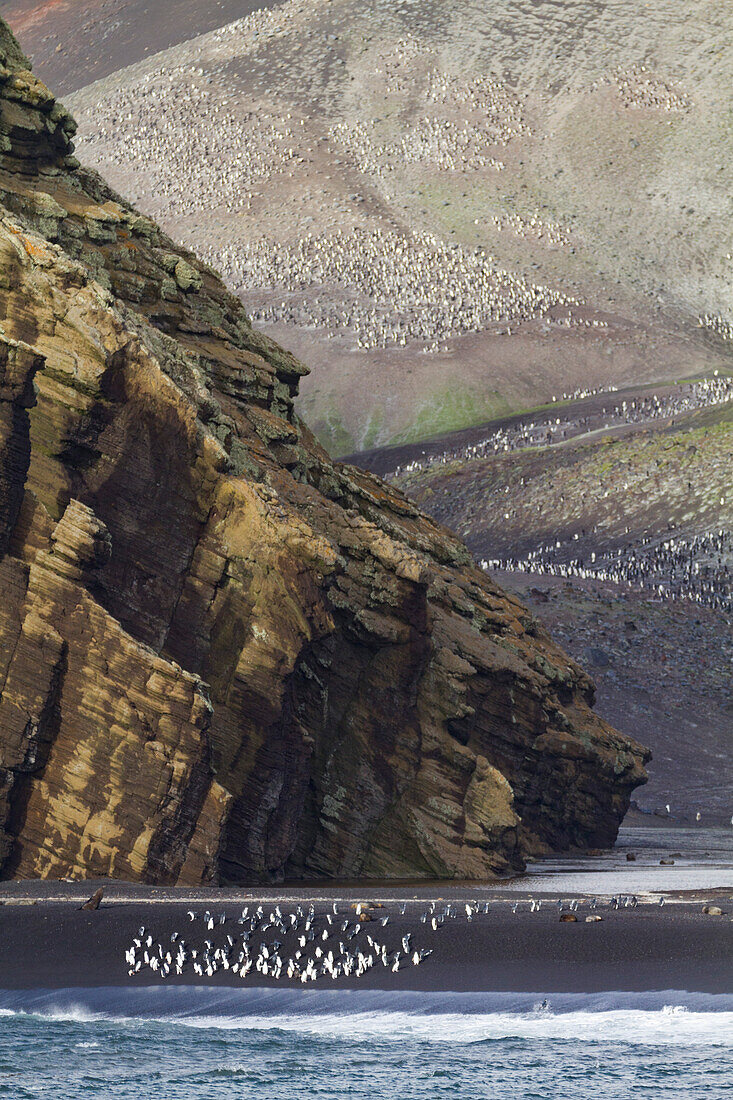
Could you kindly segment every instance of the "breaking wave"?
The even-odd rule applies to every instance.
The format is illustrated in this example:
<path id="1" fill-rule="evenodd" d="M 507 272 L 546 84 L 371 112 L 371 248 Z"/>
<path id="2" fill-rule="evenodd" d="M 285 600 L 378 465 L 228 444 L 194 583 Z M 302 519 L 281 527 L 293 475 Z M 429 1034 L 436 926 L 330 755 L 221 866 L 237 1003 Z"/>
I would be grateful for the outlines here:
<path id="1" fill-rule="evenodd" d="M 156 1023 L 162 1026 L 305 1035 L 327 1039 L 393 1042 L 476 1043 L 510 1039 L 536 1039 L 593 1043 L 733 1045 L 733 995 L 712 995 L 671 990 L 655 993 L 555 994 L 545 999 L 542 994 L 482 993 L 427 993 L 383 991 L 302 991 L 179 986 L 130 989 L 108 988 L 0 992 L 0 1016 L 40 1016 L 50 1023 L 138 1025 Z"/>

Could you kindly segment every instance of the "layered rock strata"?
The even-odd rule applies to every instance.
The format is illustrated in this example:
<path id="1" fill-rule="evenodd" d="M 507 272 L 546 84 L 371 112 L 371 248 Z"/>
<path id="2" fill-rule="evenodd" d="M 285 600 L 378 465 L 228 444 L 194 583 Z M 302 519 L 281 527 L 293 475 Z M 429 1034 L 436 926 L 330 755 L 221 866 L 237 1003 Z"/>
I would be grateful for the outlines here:
<path id="1" fill-rule="evenodd" d="M 645 749 L 615 732 L 592 712 L 593 683 L 550 639 L 526 609 L 478 570 L 462 544 L 385 483 L 354 468 L 333 464 L 292 410 L 303 366 L 257 331 L 213 271 L 178 246 L 73 158 L 73 121 L 38 80 L 0 19 L 0 874 L 8 876 L 104 875 L 160 883 L 230 882 L 327 876 L 483 878 L 520 868 L 530 852 L 612 843 L 634 787 L 644 781 Z"/>

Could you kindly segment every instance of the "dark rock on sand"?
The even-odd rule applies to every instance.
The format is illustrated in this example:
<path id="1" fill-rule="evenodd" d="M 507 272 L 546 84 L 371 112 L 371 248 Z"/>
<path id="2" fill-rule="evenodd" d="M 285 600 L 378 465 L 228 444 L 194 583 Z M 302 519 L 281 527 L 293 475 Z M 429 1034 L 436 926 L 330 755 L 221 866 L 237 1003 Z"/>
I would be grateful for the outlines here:
<path id="1" fill-rule="evenodd" d="M 104 888 L 99 888 L 80 908 L 83 910 L 93 911 L 98 909 L 100 905 L 104 892 Z"/>
<path id="2" fill-rule="evenodd" d="M 336 876 L 485 877 L 523 867 L 524 856 L 549 849 L 612 844 L 634 787 L 643 782 L 646 751 L 593 714 L 594 685 L 520 604 L 477 569 L 463 544 L 377 477 L 331 462 L 292 408 L 304 366 L 256 330 L 213 271 L 185 252 L 73 157 L 74 121 L 39 80 L 0 19 L 0 851 L 4 877 L 84 875 L 172 883 Z"/>

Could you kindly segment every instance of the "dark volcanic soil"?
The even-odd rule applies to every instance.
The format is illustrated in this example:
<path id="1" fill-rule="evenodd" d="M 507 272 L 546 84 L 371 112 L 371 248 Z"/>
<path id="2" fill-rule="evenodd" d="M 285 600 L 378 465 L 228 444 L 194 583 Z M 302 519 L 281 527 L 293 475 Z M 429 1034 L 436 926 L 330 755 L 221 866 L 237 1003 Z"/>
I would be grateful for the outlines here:
<path id="1" fill-rule="evenodd" d="M 149 0 L 8 0 L 2 7 L 2 13 L 33 62 L 36 74 L 60 95 L 66 95 L 80 87 L 178 43 L 226 24 L 257 9 L 275 6 L 270 0 Z"/>
<path id="2" fill-rule="evenodd" d="M 683 989 L 713 993 L 730 993 L 733 923 L 728 917 L 704 916 L 700 902 L 670 905 L 640 904 L 637 908 L 613 910 L 604 905 L 600 922 L 586 923 L 587 905 L 579 910 L 577 923 L 560 923 L 557 906 L 547 903 L 540 912 L 530 912 L 527 906 L 515 913 L 510 902 L 492 902 L 489 913 L 476 915 L 469 924 L 460 903 L 459 915 L 434 931 L 420 920 L 428 905 L 425 900 L 409 902 L 406 914 L 401 916 L 398 902 L 386 900 L 383 908 L 372 909 L 357 939 L 364 948 L 367 933 L 393 952 L 409 930 L 414 945 L 434 951 L 419 967 L 410 965 L 395 973 L 379 964 L 359 979 L 321 979 L 306 988 L 359 988 L 468 991 L 579 992 Z M 193 902 L 196 921 L 187 919 L 188 902 L 137 900 L 111 902 L 95 912 L 79 912 L 78 901 L 39 901 L 33 906 L 6 904 L 0 908 L 0 989 L 57 988 L 121 985 L 152 986 L 162 981 L 146 967 L 130 979 L 124 954 L 141 926 L 168 949 L 171 933 L 178 931 L 190 948 L 202 948 L 207 937 L 218 948 L 239 931 L 236 921 L 244 904 L 252 905 L 252 894 L 242 891 L 237 902 L 217 900 L 216 891 L 207 898 L 212 912 L 226 915 L 226 923 L 209 932 L 201 919 L 208 901 Z M 247 987 L 295 985 L 284 978 L 278 982 L 253 972 L 243 981 L 226 970 L 199 978 L 188 969 L 181 978 L 167 978 L 167 984 L 232 985 Z M 309 896 L 301 891 L 298 897 L 271 894 L 264 904 L 265 918 L 278 899 L 286 915 Z M 314 899 L 319 934 L 332 907 L 329 898 Z M 355 916 L 347 901 L 342 901 L 339 918 Z M 255 945 L 276 938 L 266 932 L 252 936 Z M 287 954 L 297 949 L 294 936 L 280 949 Z M 384 929 L 379 921 L 387 914 L 390 922 Z"/>
<path id="3" fill-rule="evenodd" d="M 729 823 L 733 809 L 733 700 L 731 693 L 731 635 L 729 621 L 720 614 L 684 601 L 674 604 L 645 599 L 637 593 L 614 584 L 498 572 L 499 583 L 518 594 L 572 656 L 586 667 L 597 684 L 596 709 L 604 718 L 649 746 L 654 756 L 649 765 L 649 783 L 635 794 L 638 805 L 650 811 L 660 811 L 669 803 L 676 818 L 692 821 L 699 811 L 704 822 Z"/>

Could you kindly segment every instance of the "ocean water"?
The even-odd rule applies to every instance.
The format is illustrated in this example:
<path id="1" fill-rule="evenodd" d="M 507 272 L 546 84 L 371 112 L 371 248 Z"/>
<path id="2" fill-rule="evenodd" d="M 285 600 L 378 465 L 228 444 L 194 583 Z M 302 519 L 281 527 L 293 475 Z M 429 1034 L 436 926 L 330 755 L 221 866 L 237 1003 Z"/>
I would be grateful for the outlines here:
<path id="1" fill-rule="evenodd" d="M 0 1096 L 16 1100 L 113 1098 L 117 1100 L 287 1100 L 376 1096 L 404 1100 L 458 1100 L 579 1097 L 585 1100 L 643 1097 L 718 1100 L 733 1094 L 733 998 L 670 991 L 660 994 L 539 995 L 298 991 L 157 987 L 131 990 L 107 989 L 0 993 Z"/>

